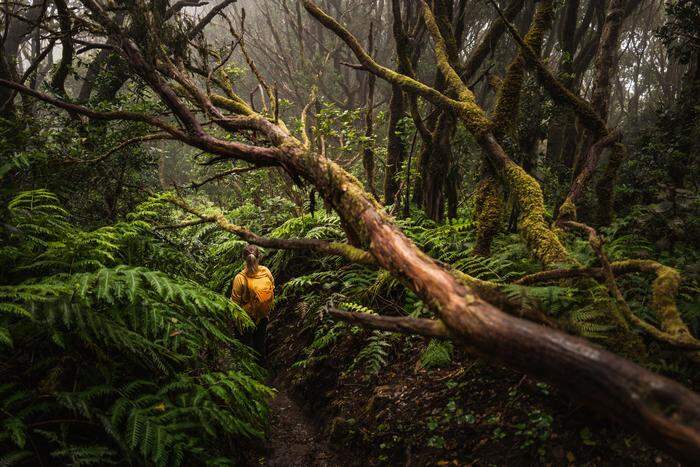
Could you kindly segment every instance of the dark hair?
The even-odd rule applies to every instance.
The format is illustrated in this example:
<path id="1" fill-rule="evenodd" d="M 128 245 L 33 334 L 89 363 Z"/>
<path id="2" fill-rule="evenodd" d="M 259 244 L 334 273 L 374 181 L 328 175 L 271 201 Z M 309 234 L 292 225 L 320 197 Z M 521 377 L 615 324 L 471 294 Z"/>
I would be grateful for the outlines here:
<path id="1" fill-rule="evenodd" d="M 246 264 L 246 267 L 249 272 L 255 272 L 258 268 L 259 264 L 260 250 L 254 245 L 248 244 L 243 250 L 243 258 Z"/>

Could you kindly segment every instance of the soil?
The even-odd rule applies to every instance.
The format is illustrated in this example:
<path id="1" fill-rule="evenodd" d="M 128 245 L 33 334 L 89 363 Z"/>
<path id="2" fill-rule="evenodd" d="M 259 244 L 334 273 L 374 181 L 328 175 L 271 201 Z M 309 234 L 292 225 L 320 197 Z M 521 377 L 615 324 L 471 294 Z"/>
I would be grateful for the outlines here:
<path id="1" fill-rule="evenodd" d="M 263 465 L 274 467 L 306 466 L 321 467 L 327 467 L 343 465 L 338 455 L 329 445 L 318 428 L 286 391 L 286 385 L 281 379 L 277 379 L 272 385 L 278 391 L 277 395 L 270 405 L 271 412 L 269 433 Z"/>

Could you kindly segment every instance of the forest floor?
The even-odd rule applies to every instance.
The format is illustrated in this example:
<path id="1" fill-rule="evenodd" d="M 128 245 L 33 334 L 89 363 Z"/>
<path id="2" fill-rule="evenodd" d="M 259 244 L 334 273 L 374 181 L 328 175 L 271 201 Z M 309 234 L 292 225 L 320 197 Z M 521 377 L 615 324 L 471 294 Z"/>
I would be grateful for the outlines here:
<path id="1" fill-rule="evenodd" d="M 436 465 L 448 466 L 475 465 L 564 465 L 615 466 L 619 465 L 678 466 L 677 462 L 647 444 L 637 436 L 565 397 L 554 388 L 515 371 L 473 357 L 456 349 L 453 362 L 446 367 L 430 370 L 420 368 L 418 356 L 427 343 L 421 338 L 412 338 L 397 346 L 392 359 L 377 375 L 369 376 L 347 369 L 365 340 L 361 334 L 342 339 L 319 362 L 303 367 L 295 365 L 313 336 L 299 326 L 294 310 L 286 309 L 273 316 L 268 331 L 272 384 L 279 392 L 271 404 L 270 428 L 265 452 L 259 452 L 255 465 L 285 466 Z"/>
<path id="2" fill-rule="evenodd" d="M 271 384 L 277 391 L 277 395 L 270 405 L 270 423 L 263 465 L 274 467 L 295 467 L 299 466 L 330 467 L 344 464 L 331 446 L 317 425 L 290 396 L 287 391 L 287 384 L 282 378 L 276 378 Z"/>

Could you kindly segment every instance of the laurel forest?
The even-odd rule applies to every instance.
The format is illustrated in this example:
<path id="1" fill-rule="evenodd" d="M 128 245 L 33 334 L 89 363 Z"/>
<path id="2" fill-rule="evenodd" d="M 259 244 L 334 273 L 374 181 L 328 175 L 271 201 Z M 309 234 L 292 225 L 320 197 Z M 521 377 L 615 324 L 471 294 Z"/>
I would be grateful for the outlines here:
<path id="1" fill-rule="evenodd" d="M 700 95 L 700 5 L 691 0 L 2 0 L 0 11 L 0 465 L 663 465 L 696 464 L 700 458 Z M 251 295 L 247 274 L 262 266 L 274 289 L 274 307 L 262 321 L 238 298 L 239 288 Z"/>

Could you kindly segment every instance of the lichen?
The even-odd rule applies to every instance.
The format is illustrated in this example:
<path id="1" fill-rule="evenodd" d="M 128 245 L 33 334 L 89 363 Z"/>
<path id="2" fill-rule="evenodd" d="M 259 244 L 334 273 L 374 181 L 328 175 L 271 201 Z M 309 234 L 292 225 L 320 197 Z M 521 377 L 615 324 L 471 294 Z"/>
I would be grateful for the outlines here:
<path id="1" fill-rule="evenodd" d="M 535 179 L 528 174 L 517 164 L 510 162 L 506 166 L 504 171 L 509 187 L 514 195 L 522 213 L 519 222 L 519 230 L 533 255 L 545 265 L 549 266 L 559 263 L 571 262 L 568 252 L 554 231 L 550 228 L 545 220 L 545 209 L 544 200 L 541 188 Z"/>
<path id="2" fill-rule="evenodd" d="M 490 250 L 492 241 L 499 229 L 503 208 L 503 204 L 497 180 L 490 176 L 481 180 L 476 188 L 475 203 L 476 240 L 473 253 L 483 256 L 490 256 Z"/>

